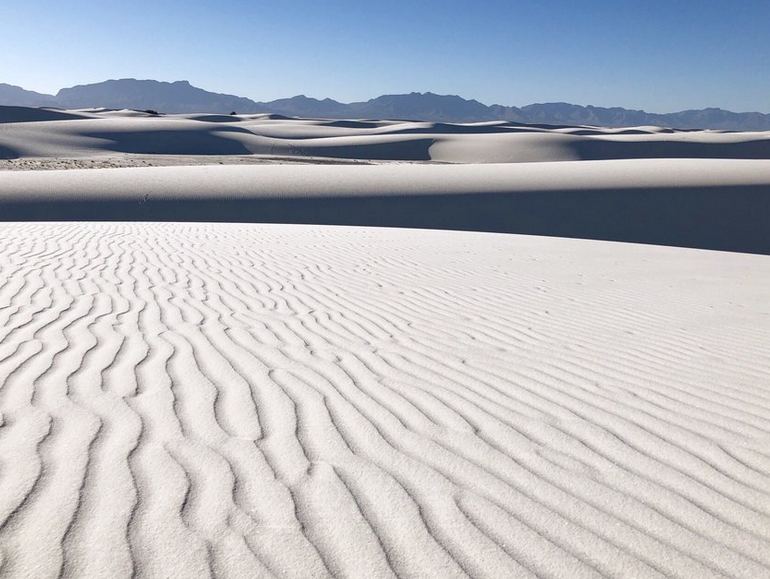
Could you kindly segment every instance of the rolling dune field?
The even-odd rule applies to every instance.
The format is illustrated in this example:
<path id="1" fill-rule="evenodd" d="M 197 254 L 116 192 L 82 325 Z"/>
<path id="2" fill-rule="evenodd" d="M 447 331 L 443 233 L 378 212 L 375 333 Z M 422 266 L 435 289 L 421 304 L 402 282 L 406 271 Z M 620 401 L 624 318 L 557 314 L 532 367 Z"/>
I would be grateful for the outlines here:
<path id="1" fill-rule="evenodd" d="M 276 115 L 222 115 L 198 114 L 153 116 L 141 111 L 95 109 L 68 111 L 0 106 L 0 161 L 10 168 L 19 167 L 18 159 L 42 160 L 55 158 L 108 160 L 118 167 L 149 162 L 146 155 L 158 155 L 153 163 L 164 164 L 164 157 L 182 156 L 199 157 L 218 155 L 224 159 L 248 156 L 256 163 L 265 159 L 334 159 L 341 163 L 349 160 L 472 163 L 504 163 L 647 158 L 770 159 L 770 133 L 680 130 L 658 127 L 630 127 L 622 129 L 582 126 L 527 125 L 505 121 L 457 124 L 403 120 L 339 120 L 289 118 Z"/>
<path id="2" fill-rule="evenodd" d="M 492 123 L 447 124 L 410 121 L 296 119 L 266 115 L 152 115 L 139 111 L 96 109 L 62 110 L 0 107 L 0 578 L 395 577 L 688 577 L 770 577 L 770 134 L 636 127 L 620 129 Z"/>

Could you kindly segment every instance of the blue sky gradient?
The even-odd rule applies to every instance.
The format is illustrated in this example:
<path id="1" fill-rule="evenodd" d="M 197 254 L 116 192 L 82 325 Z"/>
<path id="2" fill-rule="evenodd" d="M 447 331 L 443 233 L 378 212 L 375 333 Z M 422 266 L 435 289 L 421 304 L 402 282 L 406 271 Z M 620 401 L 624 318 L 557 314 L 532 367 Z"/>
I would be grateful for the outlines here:
<path id="1" fill-rule="evenodd" d="M 266 100 L 302 94 L 345 101 L 364 100 L 382 94 L 422 91 L 459 95 L 489 104 L 519 105 L 556 101 L 643 109 L 657 113 L 713 106 L 739 111 L 770 111 L 770 0 L 467 0 L 390 0 L 373 3 L 347 0 L 264 1 L 260 0 L 180 1 L 7 0 L 0 9 L 0 81 L 43 92 L 54 92 L 62 87 L 124 77 L 183 80 L 206 89 Z"/>

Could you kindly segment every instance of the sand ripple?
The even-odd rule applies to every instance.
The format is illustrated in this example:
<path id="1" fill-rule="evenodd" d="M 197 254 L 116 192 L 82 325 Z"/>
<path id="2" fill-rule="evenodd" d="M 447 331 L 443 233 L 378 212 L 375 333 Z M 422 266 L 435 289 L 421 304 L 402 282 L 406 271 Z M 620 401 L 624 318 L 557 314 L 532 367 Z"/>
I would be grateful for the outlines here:
<path id="1" fill-rule="evenodd" d="M 27 224 L 0 225 L 0 574 L 13 577 L 384 576 L 425 577 L 770 576 L 770 257 L 671 248 L 488 234 L 327 227 L 193 224 Z"/>

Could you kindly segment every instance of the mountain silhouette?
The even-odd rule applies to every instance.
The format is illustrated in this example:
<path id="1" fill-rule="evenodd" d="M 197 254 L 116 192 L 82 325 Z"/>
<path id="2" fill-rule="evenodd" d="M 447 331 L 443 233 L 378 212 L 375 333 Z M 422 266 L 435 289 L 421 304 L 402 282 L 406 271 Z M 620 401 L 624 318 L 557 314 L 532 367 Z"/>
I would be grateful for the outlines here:
<path id="1" fill-rule="evenodd" d="M 214 93 L 192 86 L 188 81 L 164 82 L 149 80 L 122 79 L 61 89 L 55 98 L 59 106 L 67 108 L 100 107 L 113 108 L 152 109 L 160 111 L 177 112 L 229 112 L 235 110 L 253 109 L 254 102 L 249 99 L 232 95 Z"/>
<path id="2" fill-rule="evenodd" d="M 501 120 L 532 124 L 563 125 L 596 125 L 610 127 L 623 127 L 653 125 L 686 129 L 752 130 L 770 130 L 770 115 L 757 112 L 737 113 L 717 108 L 710 108 L 661 114 L 615 107 L 609 108 L 561 103 L 540 103 L 519 107 L 485 104 L 458 96 L 415 92 L 407 94 L 384 95 L 363 102 L 343 103 L 328 98 L 320 100 L 302 95 L 265 102 L 258 102 L 244 97 L 212 92 L 193 86 L 187 81 L 165 82 L 151 80 L 119 79 L 61 89 L 56 95 L 47 95 L 0 83 L 0 105 L 39 107 L 82 108 L 99 107 L 122 109 L 155 110 L 168 113 L 206 112 L 227 114 L 234 111 L 240 113 L 269 113 L 291 116 L 349 119 L 378 118 L 416 120 L 439 122 L 466 122 Z"/>
<path id="3" fill-rule="evenodd" d="M 3 83 L 0 83 L 0 104 L 14 106 L 42 107 L 49 106 L 57 106 L 56 99 L 53 95 L 42 94 L 33 91 L 29 91 L 17 86 Z"/>

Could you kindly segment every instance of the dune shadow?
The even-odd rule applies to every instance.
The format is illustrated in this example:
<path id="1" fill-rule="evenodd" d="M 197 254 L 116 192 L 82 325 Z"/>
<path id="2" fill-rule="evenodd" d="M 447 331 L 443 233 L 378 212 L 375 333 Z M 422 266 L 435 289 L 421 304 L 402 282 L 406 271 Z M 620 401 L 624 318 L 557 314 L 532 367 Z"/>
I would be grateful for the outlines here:
<path id="1" fill-rule="evenodd" d="M 643 135 L 658 134 L 658 132 L 641 130 L 639 129 L 628 129 L 615 131 L 584 129 L 577 129 L 579 130 L 569 131 L 567 134 L 579 136 L 601 136 L 624 135 Z"/>
<path id="2" fill-rule="evenodd" d="M 13 149 L 0 145 L 0 159 L 6 160 L 19 158 L 21 156 L 17 150 Z"/>
<path id="3" fill-rule="evenodd" d="M 741 142 L 708 143 L 700 142 L 670 141 L 623 141 L 599 139 L 587 139 L 576 143 L 572 145 L 582 160 L 607 160 L 653 158 L 711 158 L 734 159 L 770 159 L 770 139 L 759 139 Z"/>
<path id="4" fill-rule="evenodd" d="M 192 120 L 203 122 L 216 123 L 234 123 L 241 122 L 242 119 L 236 116 L 224 115 L 206 114 L 207 115 L 202 115 L 187 117 Z"/>
<path id="5" fill-rule="evenodd" d="M 400 129 L 396 129 L 386 134 L 452 134 L 463 135 L 513 133 L 541 133 L 542 131 L 534 127 L 502 125 L 470 125 L 439 123 L 432 123 L 428 127 L 415 127 Z"/>
<path id="6" fill-rule="evenodd" d="M 217 127 L 216 131 L 185 131 L 171 130 L 98 132 L 84 133 L 83 136 L 91 137 L 111 141 L 108 149 L 116 152 L 142 154 L 207 155 L 243 155 L 252 152 L 239 141 L 218 135 L 226 132 L 235 132 L 253 134 L 248 131 L 235 127 Z"/>
<path id="7" fill-rule="evenodd" d="M 506 194 L 481 192 L 473 194 L 333 197 L 319 198 L 212 198 L 111 200 L 107 199 L 0 202 L 0 219 L 4 221 L 40 220 L 45 221 L 85 220 L 90 221 L 170 221 L 280 223 L 395 227 L 497 232 L 618 241 L 764 254 L 770 255 L 770 231 L 765 220 L 770 213 L 770 189 L 766 186 L 605 190 L 583 192 L 558 191 Z"/>
<path id="8" fill-rule="evenodd" d="M 324 144 L 313 146 L 294 145 L 290 147 L 294 154 L 304 156 L 319 156 L 333 158 L 369 160 L 384 160 L 427 161 L 431 160 L 430 149 L 435 140 L 428 138 L 421 138 L 376 142 L 354 142 L 344 145 L 330 145 Z"/>
<path id="9" fill-rule="evenodd" d="M 73 120 L 86 118 L 84 116 L 69 112 L 64 112 L 42 108 L 35 108 L 16 106 L 0 106 L 0 123 L 40 122 L 41 121 Z"/>
<path id="10" fill-rule="evenodd" d="M 319 126 L 356 129 L 371 129 L 378 128 L 382 125 L 376 122 L 344 120 L 334 120 L 332 121 L 320 123 Z"/>

